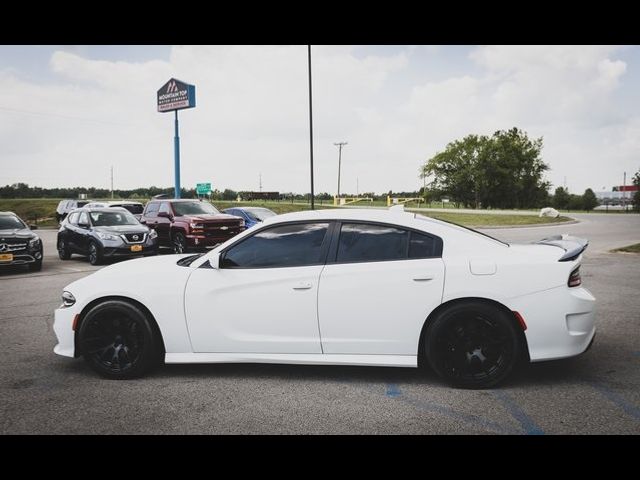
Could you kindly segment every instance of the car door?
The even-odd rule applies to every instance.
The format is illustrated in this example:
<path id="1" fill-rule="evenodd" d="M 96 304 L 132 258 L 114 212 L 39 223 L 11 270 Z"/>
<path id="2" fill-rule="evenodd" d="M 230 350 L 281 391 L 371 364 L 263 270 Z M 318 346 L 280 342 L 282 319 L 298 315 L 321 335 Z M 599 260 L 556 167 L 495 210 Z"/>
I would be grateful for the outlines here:
<path id="1" fill-rule="evenodd" d="M 63 232 L 62 239 L 66 242 L 67 246 L 71 252 L 77 252 L 79 251 L 77 246 L 78 236 L 79 235 L 77 231 L 79 228 L 77 224 L 79 216 L 79 212 L 73 212 L 68 215 L 65 223 L 63 225 Z"/>
<path id="2" fill-rule="evenodd" d="M 157 215 L 156 220 L 155 228 L 158 234 L 158 240 L 162 246 L 171 246 L 171 240 L 170 236 L 171 232 L 171 225 L 173 216 L 173 212 L 171 208 L 170 202 L 161 202 L 159 207 L 158 214 L 162 213 L 167 215 L 170 217 Z"/>
<path id="3" fill-rule="evenodd" d="M 444 265 L 441 257 L 442 243 L 439 238 L 405 228 L 392 225 L 352 222 L 336 225 L 336 231 L 327 263 L 321 275 L 318 297 L 318 314 L 322 345 L 324 354 L 375 354 L 416 355 L 420 332 L 429 313 L 441 303 L 444 281 Z"/>
<path id="4" fill-rule="evenodd" d="M 220 268 L 198 268 L 191 274 L 185 290 L 185 309 L 192 345 L 195 352 L 260 353 L 300 354 L 321 353 L 317 316 L 317 301 L 318 283 L 328 248 L 330 222 L 307 222 L 279 225 L 261 229 L 226 248 L 220 256 Z"/>
<path id="5" fill-rule="evenodd" d="M 87 212 L 81 212 L 79 217 L 75 231 L 75 243 L 78 253 L 88 253 L 89 242 L 91 238 L 90 234 L 91 230 L 91 224 L 89 216 Z"/>

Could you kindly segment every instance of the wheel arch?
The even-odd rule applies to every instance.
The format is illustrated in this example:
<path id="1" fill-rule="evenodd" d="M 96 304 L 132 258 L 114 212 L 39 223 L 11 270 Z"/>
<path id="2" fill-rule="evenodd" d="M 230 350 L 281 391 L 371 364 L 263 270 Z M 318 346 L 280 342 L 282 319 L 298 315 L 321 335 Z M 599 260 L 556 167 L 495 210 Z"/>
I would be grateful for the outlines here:
<path id="1" fill-rule="evenodd" d="M 86 315 L 92 308 L 101 303 L 111 300 L 119 300 L 130 304 L 142 310 L 149 320 L 154 333 L 159 341 L 159 345 L 162 351 L 162 357 L 166 352 L 166 350 L 162 334 L 158 324 L 155 318 L 148 308 L 145 305 L 138 301 L 129 297 L 121 296 L 107 296 L 97 298 L 88 303 L 82 310 L 74 333 L 74 356 L 79 357 L 78 338 L 78 333 Z"/>
<path id="2" fill-rule="evenodd" d="M 496 300 L 484 297 L 462 297 L 446 301 L 438 306 L 429 314 L 422 327 L 420 334 L 418 348 L 418 366 L 422 366 L 426 364 L 425 354 L 424 350 L 425 334 L 429 323 L 441 312 L 456 305 L 473 302 L 477 302 L 484 303 L 502 311 L 507 314 L 509 318 L 513 321 L 518 333 L 518 339 L 522 348 L 523 356 L 523 361 L 529 362 L 530 360 L 528 345 L 524 331 L 521 326 L 513 311 L 500 302 Z"/>

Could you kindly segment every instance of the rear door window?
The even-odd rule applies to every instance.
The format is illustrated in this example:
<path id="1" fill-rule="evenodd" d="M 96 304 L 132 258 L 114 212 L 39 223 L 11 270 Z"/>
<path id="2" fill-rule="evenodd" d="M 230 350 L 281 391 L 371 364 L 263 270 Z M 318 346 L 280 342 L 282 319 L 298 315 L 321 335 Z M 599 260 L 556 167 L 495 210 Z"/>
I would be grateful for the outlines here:
<path id="1" fill-rule="evenodd" d="M 336 261 L 340 263 L 363 262 L 386 261 L 406 259 L 408 246 L 409 234 L 407 230 L 391 226 L 370 224 L 352 223 L 343 223 L 340 231 Z"/>

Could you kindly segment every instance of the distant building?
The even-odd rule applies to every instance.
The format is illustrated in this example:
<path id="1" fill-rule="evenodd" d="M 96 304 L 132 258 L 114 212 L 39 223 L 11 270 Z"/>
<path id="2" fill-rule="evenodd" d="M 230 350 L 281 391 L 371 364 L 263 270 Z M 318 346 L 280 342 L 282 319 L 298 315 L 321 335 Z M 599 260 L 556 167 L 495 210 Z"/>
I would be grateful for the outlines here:
<path id="1" fill-rule="evenodd" d="M 626 204 L 631 203 L 633 196 L 639 189 L 639 187 L 635 185 L 629 185 L 625 186 L 614 186 L 611 191 L 594 192 L 601 205 L 620 205 L 624 202 Z"/>
<path id="2" fill-rule="evenodd" d="M 239 196 L 242 200 L 246 201 L 257 200 L 274 200 L 279 201 L 281 198 L 279 192 L 262 192 L 246 191 L 242 191 L 244 192 L 239 192 Z"/>

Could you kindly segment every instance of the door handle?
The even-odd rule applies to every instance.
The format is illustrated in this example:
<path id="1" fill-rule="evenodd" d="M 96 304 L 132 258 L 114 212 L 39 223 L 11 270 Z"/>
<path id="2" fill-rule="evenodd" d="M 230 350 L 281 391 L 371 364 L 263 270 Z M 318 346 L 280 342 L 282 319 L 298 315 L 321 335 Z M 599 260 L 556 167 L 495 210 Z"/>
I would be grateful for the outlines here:
<path id="1" fill-rule="evenodd" d="M 423 282 L 433 280 L 434 277 L 432 276 L 422 276 L 418 277 L 414 277 L 413 280 L 417 282 Z"/>
<path id="2" fill-rule="evenodd" d="M 293 285 L 293 290 L 305 290 L 310 289 L 312 288 L 312 284 L 308 282 L 300 282 L 300 283 L 294 286 Z"/>

